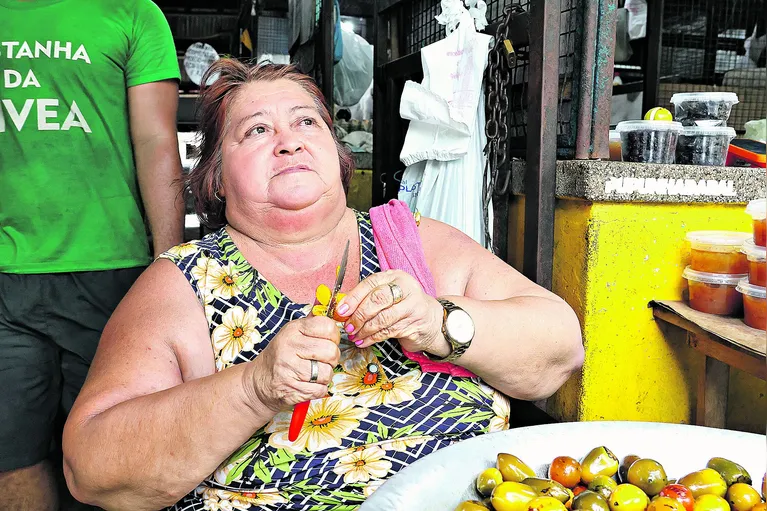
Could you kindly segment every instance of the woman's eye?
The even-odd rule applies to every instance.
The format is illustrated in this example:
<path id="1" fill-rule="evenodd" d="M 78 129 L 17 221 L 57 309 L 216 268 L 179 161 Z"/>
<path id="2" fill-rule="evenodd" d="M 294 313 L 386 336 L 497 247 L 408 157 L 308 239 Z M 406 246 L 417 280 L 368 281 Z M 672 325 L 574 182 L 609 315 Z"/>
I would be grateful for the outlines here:
<path id="1" fill-rule="evenodd" d="M 257 126 L 250 129 L 246 132 L 246 136 L 250 136 L 256 134 L 262 134 L 266 132 L 266 128 L 263 126 Z"/>
<path id="2" fill-rule="evenodd" d="M 303 124 L 308 126 L 313 125 L 315 124 L 314 120 L 310 118 L 306 118 L 301 121 L 302 123 Z"/>

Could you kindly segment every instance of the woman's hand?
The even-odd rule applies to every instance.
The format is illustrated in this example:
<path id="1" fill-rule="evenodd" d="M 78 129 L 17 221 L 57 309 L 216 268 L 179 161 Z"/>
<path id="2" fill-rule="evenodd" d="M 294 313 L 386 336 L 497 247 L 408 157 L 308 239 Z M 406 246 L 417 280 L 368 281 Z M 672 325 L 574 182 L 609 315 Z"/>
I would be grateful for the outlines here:
<path id="1" fill-rule="evenodd" d="M 284 326 L 264 350 L 251 362 L 254 370 L 247 372 L 246 390 L 253 393 L 258 401 L 276 413 L 304 401 L 325 397 L 335 368 L 339 361 L 340 332 L 335 321 L 327 317 L 311 316 L 289 322 Z M 316 361 L 317 369 L 316 382 L 311 382 L 312 370 L 312 360 Z"/>
<path id="2" fill-rule="evenodd" d="M 443 308 L 437 300 L 425 293 L 418 282 L 406 272 L 396 270 L 373 274 L 361 282 L 345 296 L 336 309 L 338 314 L 348 318 L 344 326 L 349 335 L 350 340 L 360 347 L 366 347 L 389 338 L 397 338 L 405 350 L 413 352 L 428 351 L 440 340 L 443 315 Z"/>

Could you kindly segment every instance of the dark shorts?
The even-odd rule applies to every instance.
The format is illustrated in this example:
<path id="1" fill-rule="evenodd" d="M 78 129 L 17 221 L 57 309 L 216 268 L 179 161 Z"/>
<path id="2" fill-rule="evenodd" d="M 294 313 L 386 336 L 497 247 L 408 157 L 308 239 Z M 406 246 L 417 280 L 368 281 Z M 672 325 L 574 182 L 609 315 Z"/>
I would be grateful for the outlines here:
<path id="1" fill-rule="evenodd" d="M 105 324 L 120 301 L 145 267 L 116 270 L 34 275 L 0 274 L 0 472 L 32 466 L 46 459 L 59 440 L 56 424 L 60 426 L 62 414 L 67 414 L 84 382 Z"/>

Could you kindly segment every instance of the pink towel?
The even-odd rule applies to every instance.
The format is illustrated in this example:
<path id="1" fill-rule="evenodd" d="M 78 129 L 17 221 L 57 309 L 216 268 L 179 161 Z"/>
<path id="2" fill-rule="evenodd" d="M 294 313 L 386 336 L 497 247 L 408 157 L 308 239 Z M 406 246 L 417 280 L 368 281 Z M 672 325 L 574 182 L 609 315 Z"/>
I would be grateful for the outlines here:
<path id="1" fill-rule="evenodd" d="M 405 202 L 392 200 L 387 204 L 369 209 L 376 248 L 381 270 L 398 269 L 406 272 L 415 278 L 427 294 L 436 297 L 436 290 L 433 277 L 426 263 L 421 241 L 413 215 Z M 403 349 L 405 356 L 411 360 L 418 362 L 423 372 L 436 372 L 447 373 L 457 377 L 475 377 L 473 373 L 462 367 L 448 362 L 433 362 L 421 353 L 409 352 Z"/>

